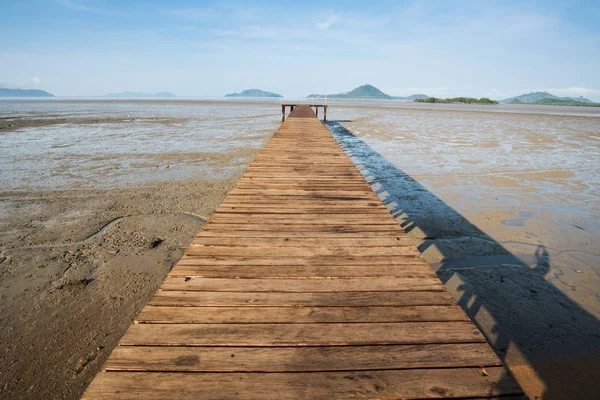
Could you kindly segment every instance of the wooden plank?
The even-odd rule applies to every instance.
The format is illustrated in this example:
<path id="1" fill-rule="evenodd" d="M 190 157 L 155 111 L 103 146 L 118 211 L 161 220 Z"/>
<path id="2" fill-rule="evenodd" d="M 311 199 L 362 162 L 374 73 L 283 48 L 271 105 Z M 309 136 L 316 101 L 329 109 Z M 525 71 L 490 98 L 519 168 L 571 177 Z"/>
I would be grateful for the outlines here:
<path id="1" fill-rule="evenodd" d="M 465 398 L 520 395 L 522 391 L 504 367 L 486 367 L 486 375 L 479 368 L 392 370 L 364 372 L 292 373 L 263 374 L 241 373 L 222 374 L 218 373 L 189 373 L 101 372 L 84 394 L 83 399 L 129 399 L 133 397 L 150 400 L 173 398 L 176 392 L 176 398 L 182 400 L 207 398 L 214 399 L 254 399 L 261 400 L 275 397 L 280 400 L 295 399 L 331 399 L 335 398 L 406 399 L 441 398 L 454 397 Z"/>
<path id="2" fill-rule="evenodd" d="M 256 348 L 248 347 L 221 348 L 207 347 L 165 347 L 119 346 L 114 350 L 104 366 L 106 371 L 159 371 L 212 372 L 282 372 L 337 371 L 369 371 L 387 369 L 482 367 L 502 366 L 500 362 L 487 343 L 462 343 L 460 344 L 438 344 L 416 345 L 329 347 Z"/>
<path id="3" fill-rule="evenodd" d="M 198 307 L 213 306 L 237 306 L 256 307 L 265 306 L 298 307 L 302 306 L 311 307 L 337 307 L 360 306 L 399 306 L 436 305 L 451 305 L 455 302 L 448 292 L 444 291 L 436 292 L 344 292 L 322 293 L 294 293 L 260 292 L 243 293 L 237 292 L 208 292 L 186 291 L 158 291 L 147 304 L 158 306 Z"/>
<path id="4" fill-rule="evenodd" d="M 421 255 L 414 247 L 336 247 L 280 247 L 258 246 L 228 246 L 206 245 L 191 244 L 186 252 L 186 256 L 207 256 L 243 257 L 247 258 L 256 257 L 260 258 L 269 257 L 309 257 L 313 258 L 331 256 L 355 257 L 388 256 L 417 257 Z"/>
<path id="5" fill-rule="evenodd" d="M 375 323 L 380 322 L 415 322 L 470 321 L 461 308 L 455 305 L 450 306 L 360 307 L 259 307 L 252 308 L 244 307 L 175 307 L 146 305 L 136 319 L 137 323 L 190 323 L 194 324 L 207 323 L 255 323 L 327 323 L 342 322 L 346 323 L 365 322 Z"/>
<path id="6" fill-rule="evenodd" d="M 196 266 L 209 265 L 234 266 L 238 265 L 255 266 L 280 266 L 284 267 L 295 266 L 331 266 L 333 265 L 341 267 L 354 266 L 372 266 L 376 265 L 397 266 L 415 266 L 414 270 L 422 271 L 430 269 L 421 258 L 414 257 L 382 256 L 367 256 L 363 257 L 353 256 L 325 256 L 287 257 L 283 256 L 277 257 L 262 257 L 200 256 L 186 255 L 180 259 L 177 265 L 192 265 Z"/>
<path id="7" fill-rule="evenodd" d="M 268 246 L 291 247 L 309 247 L 317 246 L 350 247 L 414 247 L 413 241 L 407 237 L 351 238 L 309 238 L 287 237 L 264 237 L 260 238 L 254 237 L 229 237 L 223 236 L 217 237 L 201 235 L 203 236 L 196 236 L 191 244 L 208 246 L 212 245 L 227 246 Z M 231 234 L 236 236 L 236 233 Z"/>
<path id="8" fill-rule="evenodd" d="M 381 212 L 366 214 L 337 214 L 333 213 L 329 214 L 273 214 L 255 213 L 251 212 L 242 214 L 220 213 L 213 215 L 210 220 L 215 223 L 241 223 L 274 224 L 300 224 L 309 223 L 317 225 L 321 224 L 347 224 L 392 225 L 397 225 L 396 220 L 388 213 L 383 215 Z"/>
<path id="9" fill-rule="evenodd" d="M 251 346 L 255 347 L 302 346 L 390 345 L 409 344 L 452 343 L 485 343 L 485 338 L 471 322 L 407 322 L 405 323 L 352 323 L 294 324 L 132 324 L 120 341 L 120 345 L 133 346 Z"/>
<path id="10" fill-rule="evenodd" d="M 364 236 L 370 235 L 371 232 L 386 232 L 388 236 L 405 232 L 399 226 L 394 224 L 384 225 L 359 224 L 355 225 L 329 224 L 297 224 L 294 226 L 290 224 L 237 224 L 209 223 L 202 229 L 205 231 L 215 231 L 219 230 L 238 231 L 265 231 L 306 232 L 319 232 L 340 233 L 349 232 L 362 234 Z"/>
<path id="11" fill-rule="evenodd" d="M 312 190 L 290 189 L 287 190 L 283 189 L 241 189 L 233 188 L 230 192 L 228 196 L 232 196 L 259 195 L 265 197 L 273 195 L 274 196 L 288 196 L 292 195 L 299 196 L 307 196 L 315 198 L 322 197 L 349 198 L 377 199 L 375 193 L 361 189 L 353 190 Z"/>
<path id="12" fill-rule="evenodd" d="M 324 231 L 286 231 L 258 230 L 254 231 L 250 230 L 243 231 L 239 230 L 215 230 L 207 229 L 199 232 L 195 237 L 197 238 L 210 237 L 215 238 L 219 237 L 238 238 L 278 238 L 301 239 L 359 239 L 378 239 L 393 238 L 399 240 L 403 240 L 407 238 L 402 230 L 385 231 L 371 231 L 363 232 L 355 230 L 346 232 L 342 232 L 334 230 Z"/>
<path id="13" fill-rule="evenodd" d="M 167 276 L 160 289 L 164 291 L 170 291 L 174 290 L 181 291 L 238 292 L 319 292 L 323 293 L 330 292 L 357 292 L 424 291 L 444 291 L 445 289 L 438 278 L 389 278 L 333 279 L 329 278 L 309 279 L 244 279 L 175 277 Z"/>
<path id="14" fill-rule="evenodd" d="M 195 265 L 193 260 L 185 260 L 178 263 L 169 274 L 169 277 L 184 277 L 228 278 L 232 279 L 245 278 L 312 278 L 316 277 L 327 278 L 362 278 L 366 277 L 409 278 L 423 277 L 428 278 L 437 276 L 431 268 L 421 265 L 408 265 L 400 266 L 378 265 L 345 266 L 341 267 L 337 265 L 323 266 L 308 265 L 292 266 L 281 266 L 249 265 L 245 264 L 235 265 Z"/>

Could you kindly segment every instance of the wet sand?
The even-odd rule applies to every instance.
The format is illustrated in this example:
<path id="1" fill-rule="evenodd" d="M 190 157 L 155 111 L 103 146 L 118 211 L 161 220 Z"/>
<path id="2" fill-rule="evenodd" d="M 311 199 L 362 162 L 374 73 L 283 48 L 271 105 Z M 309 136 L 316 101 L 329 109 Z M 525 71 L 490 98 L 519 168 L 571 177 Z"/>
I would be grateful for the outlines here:
<path id="1" fill-rule="evenodd" d="M 277 120 L 275 112 L 266 122 L 267 128 L 261 127 L 249 132 L 235 144 L 204 143 L 201 151 L 179 152 L 159 150 L 153 153 L 113 152 L 103 149 L 91 157 L 77 151 L 53 157 L 51 153 L 43 153 L 51 167 L 43 171 L 33 156 L 16 153 L 17 161 L 23 168 L 1 176 L 3 184 L 0 195 L 0 342 L 4 344 L 0 352 L 0 397 L 4 399 L 78 399 L 136 315 L 154 292 L 211 213 L 219 204 L 269 136 Z M 58 129 L 58 133 L 88 127 L 120 127 L 131 123 L 131 119 L 115 118 L 28 118 L 0 120 L 1 134 L 34 134 L 36 129 Z M 190 120 L 169 118 L 142 123 L 156 126 L 155 133 Z M 34 140 L 20 137 L 12 140 Z M 61 165 L 67 158 L 69 165 Z"/>
<path id="2" fill-rule="evenodd" d="M 42 102 L 33 112 L 27 103 L 0 117 L 0 136 L 6 156 L 0 163 L 0 341 L 5 344 L 0 354 L 1 398 L 78 398 L 136 315 L 197 232 L 277 126 L 280 113 L 276 103 L 180 102 L 73 101 L 57 107 L 55 102 Z M 584 115 L 590 111 L 574 110 L 582 115 L 556 115 L 556 107 L 525 109 L 520 114 L 509 107 L 493 113 L 484 107 L 421 107 L 349 102 L 329 108 L 330 128 L 363 171 L 467 314 L 471 316 L 532 398 L 588 398 L 597 392 L 596 373 L 600 357 L 599 290 L 598 166 L 590 161 L 598 154 L 598 119 Z"/>
<path id="3" fill-rule="evenodd" d="M 600 392 L 597 373 L 600 367 L 600 242 L 598 189 L 599 165 L 592 161 L 599 156 L 600 121 L 599 117 L 545 114 L 531 115 L 445 109 L 442 116 L 431 110 L 368 110 L 356 108 L 332 109 L 333 120 L 328 124 L 336 137 L 365 175 L 460 305 L 475 322 L 530 397 L 544 399 L 597 398 Z"/>

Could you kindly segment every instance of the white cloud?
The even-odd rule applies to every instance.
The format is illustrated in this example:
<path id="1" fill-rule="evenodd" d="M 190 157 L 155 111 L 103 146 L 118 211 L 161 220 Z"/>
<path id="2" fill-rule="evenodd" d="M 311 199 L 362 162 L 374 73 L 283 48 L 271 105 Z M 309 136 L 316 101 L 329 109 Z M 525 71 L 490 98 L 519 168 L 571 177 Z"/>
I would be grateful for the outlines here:
<path id="1" fill-rule="evenodd" d="M 325 20 L 316 24 L 317 28 L 321 30 L 326 30 L 330 28 L 332 26 L 340 22 L 341 19 L 339 14 L 332 14 Z"/>
<path id="2" fill-rule="evenodd" d="M 41 79 L 39 77 L 35 76 L 30 78 L 29 77 L 29 82 L 33 83 L 32 84 L 37 86 L 38 85 L 41 83 Z"/>
<path id="3" fill-rule="evenodd" d="M 548 92 L 557 96 L 566 97 L 577 97 L 581 96 L 586 97 L 586 96 L 599 97 L 600 95 L 600 90 L 591 88 L 579 87 L 571 87 L 567 88 L 554 88 L 542 89 Z"/>

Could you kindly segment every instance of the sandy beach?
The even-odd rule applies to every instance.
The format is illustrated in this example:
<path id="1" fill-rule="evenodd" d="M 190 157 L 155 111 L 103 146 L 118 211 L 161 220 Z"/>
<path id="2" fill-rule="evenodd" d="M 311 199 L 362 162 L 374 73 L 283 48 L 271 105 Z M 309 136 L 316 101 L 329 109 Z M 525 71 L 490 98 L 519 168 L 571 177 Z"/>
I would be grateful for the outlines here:
<path id="1" fill-rule="evenodd" d="M 5 156 L 0 162 L 0 337 L 0 377 L 2 398 L 79 398 L 133 319 L 279 123 L 279 103 L 200 101 L 74 101 L 0 103 L 0 147 Z M 547 107 L 509 108 L 417 106 L 411 103 L 333 102 L 328 112 L 330 130 L 368 179 L 461 305 L 482 331 L 531 398 L 585 398 L 599 389 L 593 384 L 600 357 L 600 280 L 598 164 L 592 161 L 600 154 L 600 110 Z"/>

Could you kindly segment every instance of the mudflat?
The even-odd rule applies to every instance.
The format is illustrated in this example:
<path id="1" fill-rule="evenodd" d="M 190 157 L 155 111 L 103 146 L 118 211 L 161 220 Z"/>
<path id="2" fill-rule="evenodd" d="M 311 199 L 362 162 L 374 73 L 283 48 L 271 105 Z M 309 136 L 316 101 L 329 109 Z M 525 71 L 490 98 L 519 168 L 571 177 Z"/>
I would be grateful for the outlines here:
<path id="1" fill-rule="evenodd" d="M 0 295 L 0 388 L 3 398 L 79 398 L 133 319 L 279 123 L 279 102 L 173 101 L 72 101 L 0 102 Z M 531 398 L 590 398 L 599 389 L 595 377 L 600 353 L 599 248 L 600 236 L 598 190 L 600 135 L 598 110 L 550 107 L 422 105 L 393 102 L 330 102 L 328 126 L 417 245 L 464 310 L 472 318 Z"/>
<path id="2" fill-rule="evenodd" d="M 78 399 L 135 316 L 154 292 L 209 216 L 222 200 L 277 125 L 277 111 L 256 107 L 249 112 L 240 108 L 218 113 L 210 122 L 206 118 L 211 111 L 197 111 L 193 106 L 184 111 L 185 117 L 174 115 L 179 111 L 161 106 L 139 109 L 139 103 L 128 104 L 123 116 L 110 108 L 111 104 L 25 104 L 0 120 L 3 153 L 0 196 L 0 312 L 0 397 L 13 399 Z"/>
<path id="3" fill-rule="evenodd" d="M 594 161 L 600 153 L 600 110 L 571 107 L 463 106 L 425 108 L 407 107 L 372 108 L 360 106 L 338 110 L 330 125 L 334 135 L 349 153 L 422 253 L 460 305 L 473 320 L 531 398 L 597 398 L 600 386 L 595 376 L 600 366 L 600 261 L 599 188 L 600 164 Z"/>

